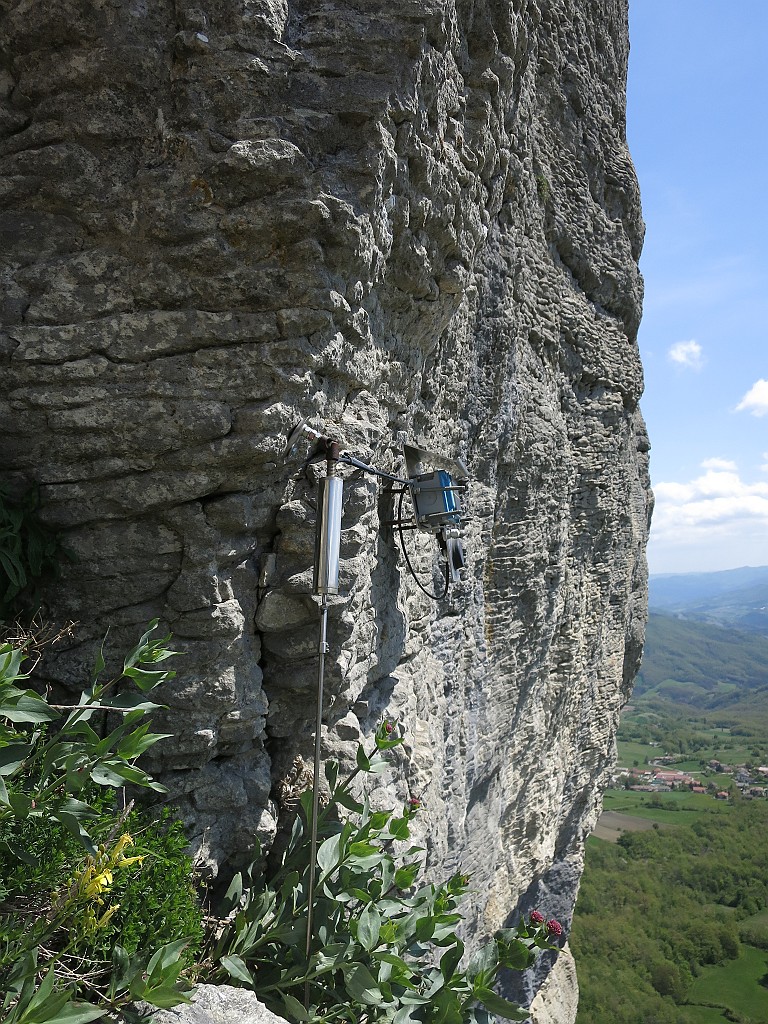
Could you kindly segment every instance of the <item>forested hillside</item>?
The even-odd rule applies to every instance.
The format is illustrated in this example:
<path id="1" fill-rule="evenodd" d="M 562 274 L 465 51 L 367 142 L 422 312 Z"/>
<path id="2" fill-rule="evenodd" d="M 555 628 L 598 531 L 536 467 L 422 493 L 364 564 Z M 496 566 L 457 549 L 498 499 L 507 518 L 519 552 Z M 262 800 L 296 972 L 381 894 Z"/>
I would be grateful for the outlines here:
<path id="1" fill-rule="evenodd" d="M 768 913 L 768 849 L 765 838 L 768 827 L 768 800 L 735 803 L 727 814 L 703 812 L 695 823 L 626 833 L 614 844 L 591 838 L 571 938 L 580 980 L 579 1024 L 714 1024 L 734 1019 L 745 1024 L 768 1023 Z M 726 1008 L 735 1016 L 723 1015 Z M 728 965 L 728 972 L 716 965 Z"/>
<path id="2" fill-rule="evenodd" d="M 768 637 L 662 614 L 651 614 L 648 623 L 644 656 L 634 693 L 635 697 L 652 694 L 691 705 L 703 710 L 727 706 L 743 699 L 748 690 L 768 703 Z"/>
<path id="3" fill-rule="evenodd" d="M 591 838 L 571 938 L 580 980 L 579 1024 L 768 1024 L 768 805 L 760 766 L 768 763 L 768 637 L 715 623 L 760 612 L 747 603 L 760 601 L 766 569 L 651 579 L 651 606 L 667 611 L 650 615 L 643 662 L 631 703 L 625 710 L 619 733 L 619 763 L 629 771 L 665 755 L 669 767 L 692 773 L 700 791 L 647 792 L 612 789 L 605 794 L 606 823 L 599 833 L 617 840 Z"/>

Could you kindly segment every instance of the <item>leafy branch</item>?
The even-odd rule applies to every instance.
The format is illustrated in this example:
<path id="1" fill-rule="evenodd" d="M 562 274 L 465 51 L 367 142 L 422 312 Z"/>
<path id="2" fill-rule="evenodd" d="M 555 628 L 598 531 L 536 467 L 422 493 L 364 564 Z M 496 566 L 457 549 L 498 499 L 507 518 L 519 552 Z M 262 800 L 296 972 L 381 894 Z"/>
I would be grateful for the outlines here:
<path id="1" fill-rule="evenodd" d="M 0 905 L 0 930 L 11 936 L 0 951 L 0 1006 L 5 1024 L 81 1024 L 108 1015 L 131 1019 L 129 1005 L 139 1000 L 168 1008 L 189 1000 L 185 993 L 192 985 L 184 978 L 186 937 L 178 937 L 156 949 L 130 955 L 121 945 L 113 945 L 109 964 L 94 955 L 96 935 L 108 930 L 119 904 L 105 905 L 117 872 L 142 862 L 144 855 L 126 856 L 125 850 L 135 842 L 127 832 L 114 842 L 114 828 L 97 849 L 92 827 L 104 828 L 104 806 L 91 795 L 132 784 L 162 792 L 166 789 L 135 764 L 138 757 L 166 735 L 152 732 L 144 716 L 162 706 L 147 695 L 176 674 L 164 664 L 176 653 L 168 648 L 169 637 L 152 637 L 158 623 L 154 620 L 124 661 L 121 671 L 104 683 L 100 681 L 106 665 L 100 649 L 90 682 L 76 705 L 54 705 L 33 689 L 24 689 L 26 648 L 9 643 L 0 645 L 0 828 L 4 832 L 0 852 L 12 866 L 16 861 L 38 869 L 37 858 L 9 836 L 28 823 L 37 822 L 40 829 L 58 825 L 81 845 L 83 855 L 72 879 L 55 894 L 47 911 L 34 917 L 29 928 L 7 928 L 5 922 L 14 916 Z M 100 711 L 117 715 L 118 725 L 103 739 L 90 723 Z M 135 689 L 117 689 L 125 681 Z"/>
<path id="2" fill-rule="evenodd" d="M 524 970 L 534 962 L 536 949 L 556 949 L 551 940 L 560 934 L 560 925 L 536 912 L 513 929 L 501 930 L 461 968 L 465 948 L 456 931 L 463 919 L 458 907 L 469 886 L 469 877 L 458 873 L 442 884 L 419 884 L 424 850 L 410 844 L 410 824 L 420 805 L 414 799 L 398 810 L 374 810 L 367 795 L 358 801 L 351 787 L 357 776 L 376 774 L 390 766 L 385 753 L 402 742 L 387 721 L 377 731 L 372 752 L 358 747 L 355 770 L 340 782 L 335 761 L 324 767 L 331 797 L 318 816 L 317 881 L 313 911 L 314 927 L 307 956 L 306 939 L 312 793 L 306 791 L 279 869 L 270 879 L 254 871 L 236 876 L 225 897 L 221 921 L 204 970 L 204 977 L 250 988 L 272 1009 L 297 1024 L 328 1022 L 407 1024 L 490 1024 L 492 1014 L 516 1021 L 527 1019 L 528 1013 L 492 991 L 500 969 Z"/>

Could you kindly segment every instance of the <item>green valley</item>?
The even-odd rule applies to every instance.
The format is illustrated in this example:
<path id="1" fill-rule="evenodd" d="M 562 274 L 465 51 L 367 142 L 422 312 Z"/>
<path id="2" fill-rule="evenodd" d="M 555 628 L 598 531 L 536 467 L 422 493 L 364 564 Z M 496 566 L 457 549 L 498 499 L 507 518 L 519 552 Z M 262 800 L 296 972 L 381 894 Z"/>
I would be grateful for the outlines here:
<path id="1" fill-rule="evenodd" d="M 768 769 L 768 729 L 768 637 L 690 618 L 683 601 L 673 615 L 654 614 L 650 617 L 644 663 L 631 702 L 624 711 L 618 738 L 618 768 L 613 786 L 604 794 L 604 814 L 587 847 L 586 865 L 572 929 L 571 945 L 576 958 L 580 989 L 578 1024 L 768 1024 Z M 708 615 L 707 600 L 700 592 L 701 580 L 693 579 L 699 588 L 693 594 L 700 615 Z M 680 603 L 680 593 L 669 581 L 665 596 Z M 676 773 L 688 775 L 688 782 L 665 784 Z M 720 609 L 727 603 L 721 592 L 712 598 Z"/>

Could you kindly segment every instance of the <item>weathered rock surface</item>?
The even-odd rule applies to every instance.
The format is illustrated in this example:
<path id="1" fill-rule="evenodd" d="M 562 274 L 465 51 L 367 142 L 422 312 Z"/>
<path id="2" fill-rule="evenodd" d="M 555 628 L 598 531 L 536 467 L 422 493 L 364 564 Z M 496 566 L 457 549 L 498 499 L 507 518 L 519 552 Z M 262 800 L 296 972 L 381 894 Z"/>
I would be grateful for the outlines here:
<path id="1" fill-rule="evenodd" d="M 227 986 L 200 985 L 195 991 L 192 1004 L 179 1006 L 173 1009 L 156 1012 L 152 1019 L 152 1024 L 284 1024 L 284 1020 L 271 1012 L 261 1003 L 252 992 Z"/>
<path id="2" fill-rule="evenodd" d="M 284 433 L 303 415 L 337 433 L 357 455 L 392 470 L 396 432 L 467 462 L 473 475 L 467 580 L 439 604 L 428 600 L 409 578 L 389 527 L 393 500 L 355 473 L 346 488 L 341 596 L 331 609 L 325 752 L 345 759 L 385 713 L 401 722 L 409 741 L 383 797 L 420 795 L 430 862 L 441 875 L 461 864 L 477 881 L 470 928 L 481 937 L 534 904 L 568 923 L 602 783 L 613 758 L 615 726 L 640 658 L 645 616 L 648 445 L 638 405 L 643 383 L 636 342 L 642 290 L 637 265 L 643 230 L 636 181 L 624 137 L 627 0 L 162 0 L 4 0 L 0 73 L 3 405 L 0 417 L 2 464 L 16 485 L 39 480 L 46 516 L 76 557 L 47 596 L 52 615 L 79 620 L 78 640 L 49 670 L 64 684 L 79 684 L 108 624 L 114 650 L 135 640 L 141 625 L 158 614 L 186 654 L 166 695 L 168 732 L 158 764 L 204 858 L 226 870 L 276 834 L 278 782 L 311 746 L 316 611 L 309 597 L 315 486 L 281 461 Z M 412 556 L 430 578 L 434 547 L 411 536 Z"/>

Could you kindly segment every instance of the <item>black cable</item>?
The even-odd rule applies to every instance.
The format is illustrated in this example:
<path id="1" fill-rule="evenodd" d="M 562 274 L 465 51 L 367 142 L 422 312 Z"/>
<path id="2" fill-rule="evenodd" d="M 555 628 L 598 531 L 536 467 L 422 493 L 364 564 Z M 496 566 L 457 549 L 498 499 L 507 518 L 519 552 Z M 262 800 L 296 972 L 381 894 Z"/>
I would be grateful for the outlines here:
<path id="1" fill-rule="evenodd" d="M 404 537 L 403 520 L 403 499 L 407 488 L 403 488 L 400 492 L 398 504 L 398 525 L 401 545 L 408 569 L 417 585 L 430 599 L 438 601 L 445 598 L 448 591 L 450 580 L 450 566 L 448 561 L 446 561 L 445 572 L 445 586 L 442 594 L 435 594 L 426 589 L 420 581 L 414 569 L 409 557 L 405 543 Z"/>
<path id="2" fill-rule="evenodd" d="M 409 484 L 408 480 L 375 468 L 359 460 L 347 452 L 342 450 L 337 461 L 343 462 L 370 474 L 384 479 L 403 484 Z"/>

